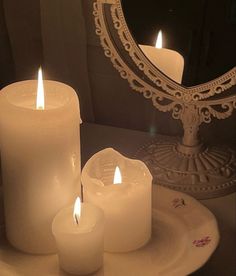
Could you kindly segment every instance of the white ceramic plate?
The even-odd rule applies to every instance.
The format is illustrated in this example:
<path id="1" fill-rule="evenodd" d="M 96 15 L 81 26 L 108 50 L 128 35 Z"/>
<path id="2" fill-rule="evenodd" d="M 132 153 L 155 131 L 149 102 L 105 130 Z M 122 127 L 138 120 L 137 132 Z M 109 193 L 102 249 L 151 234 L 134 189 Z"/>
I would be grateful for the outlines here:
<path id="1" fill-rule="evenodd" d="M 210 211 L 196 200 L 185 194 L 154 185 L 153 188 L 153 233 L 151 241 L 145 247 L 133 252 L 122 254 L 110 254 L 106 253 L 104 257 L 104 264 L 103 268 L 93 275 L 100 276 L 156 276 L 160 275 L 167 276 L 182 276 L 187 275 L 204 265 L 216 248 L 219 241 L 219 234 L 216 219 Z M 36 256 L 24 254 L 15 250 L 5 243 L 0 246 L 0 266 L 1 276 L 13 276 L 17 275 L 26 276 L 45 276 L 68 275 L 59 269 L 56 255 L 44 256 Z"/>

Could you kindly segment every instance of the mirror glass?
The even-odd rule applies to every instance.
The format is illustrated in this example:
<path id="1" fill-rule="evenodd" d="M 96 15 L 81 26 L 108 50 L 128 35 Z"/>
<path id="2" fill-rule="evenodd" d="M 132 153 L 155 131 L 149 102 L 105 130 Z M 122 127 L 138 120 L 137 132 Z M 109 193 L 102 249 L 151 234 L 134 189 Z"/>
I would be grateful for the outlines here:
<path id="1" fill-rule="evenodd" d="M 236 65 L 236 0 L 184 0 L 180 1 L 172 0 L 148 0 L 142 1 L 122 0 L 122 7 L 127 24 L 135 40 L 140 46 L 144 53 L 152 62 L 156 66 L 161 70 L 168 75 L 164 70 L 174 70 L 169 77 L 178 82 L 186 86 L 192 86 L 206 82 L 216 78 L 225 73 Z M 162 30 L 162 49 L 157 50 L 153 50 L 155 46 L 157 37 L 159 30 Z M 156 64 L 155 57 L 161 63 L 163 58 L 169 67 L 166 69 Z M 184 63 L 180 60 L 183 56 Z"/>

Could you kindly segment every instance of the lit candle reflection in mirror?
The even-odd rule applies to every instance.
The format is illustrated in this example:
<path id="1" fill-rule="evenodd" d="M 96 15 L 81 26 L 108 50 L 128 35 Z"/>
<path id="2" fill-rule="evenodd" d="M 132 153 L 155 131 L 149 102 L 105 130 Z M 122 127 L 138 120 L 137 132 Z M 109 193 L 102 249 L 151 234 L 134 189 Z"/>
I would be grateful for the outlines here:
<path id="1" fill-rule="evenodd" d="M 114 176 L 113 184 L 121 184 L 122 182 L 122 178 L 120 170 L 118 166 L 116 166 Z"/>
<path id="2" fill-rule="evenodd" d="M 163 48 L 162 47 L 162 32 L 161 29 L 158 33 L 156 41 L 156 43 L 155 47 L 159 49 Z"/>
<path id="3" fill-rule="evenodd" d="M 42 71 L 41 66 L 38 71 L 38 79 L 37 94 L 36 105 L 36 109 L 41 110 L 43 110 L 45 107 L 44 92 L 43 79 L 42 75 Z"/>
<path id="4" fill-rule="evenodd" d="M 139 45 L 141 49 L 148 59 L 162 72 L 171 79 L 177 82 L 177 83 L 181 83 L 182 81 L 183 72 L 184 68 L 184 60 L 183 56 L 179 53 L 177 51 L 166 48 L 163 47 L 163 35 L 161 30 L 160 30 L 157 37 L 155 47 L 150 45 Z"/>

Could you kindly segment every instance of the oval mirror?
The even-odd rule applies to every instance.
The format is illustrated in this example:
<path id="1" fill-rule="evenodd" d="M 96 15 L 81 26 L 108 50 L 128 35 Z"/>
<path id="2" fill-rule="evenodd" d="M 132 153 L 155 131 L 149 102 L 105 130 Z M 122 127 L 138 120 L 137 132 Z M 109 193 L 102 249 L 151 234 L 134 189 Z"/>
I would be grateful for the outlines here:
<path id="1" fill-rule="evenodd" d="M 126 21 L 135 41 L 141 48 L 144 53 L 155 66 L 173 80 L 186 86 L 192 86 L 207 82 L 220 76 L 233 68 L 236 64 L 236 1 L 228 0 L 223 1 L 215 0 L 196 0 L 192 1 L 184 0 L 180 2 L 171 0 L 164 1 L 150 0 L 140 1 L 122 0 L 122 7 Z M 163 44 L 161 49 L 156 49 L 155 47 L 157 36 L 159 30 L 162 30 Z M 169 68 L 163 68 L 162 63 L 163 58 L 165 65 L 169 63 Z"/>
<path id="2" fill-rule="evenodd" d="M 226 150 L 221 145 L 217 148 L 211 145 L 205 145 L 199 137 L 199 130 L 202 123 L 209 124 L 214 119 L 222 120 L 231 116 L 236 106 L 236 97 L 235 92 L 236 79 L 235 52 L 228 50 L 236 47 L 233 32 L 221 35 L 225 48 L 212 31 L 204 39 L 208 18 L 205 11 L 217 5 L 218 0 L 211 4 L 211 0 L 190 1 L 191 5 L 185 0 L 181 1 L 181 7 L 172 5 L 172 0 L 165 0 L 163 4 L 165 9 L 157 16 L 155 7 L 162 8 L 158 0 L 137 1 L 131 5 L 131 0 L 95 0 L 93 14 L 95 19 L 96 33 L 100 38 L 100 42 L 106 55 L 120 74 L 122 78 L 127 80 L 131 88 L 135 91 L 143 94 L 145 98 L 151 100 L 156 109 L 163 112 L 171 112 L 173 118 L 181 121 L 183 128 L 183 135 L 181 141 L 176 137 L 171 140 L 160 141 L 156 140 L 149 145 L 145 145 L 137 154 L 137 158 L 145 161 L 154 176 L 155 181 L 164 186 L 193 194 L 199 198 L 207 198 L 225 194 L 235 190 L 236 164 L 234 151 L 230 149 Z M 221 30 L 233 30 L 235 15 L 233 5 L 228 5 L 231 16 L 225 22 L 231 20 L 230 27 L 221 27 L 222 18 L 216 22 L 218 18 L 216 13 L 212 15 L 211 26 L 217 25 L 213 32 Z M 164 49 L 153 48 L 156 38 L 157 29 L 162 29 L 164 34 Z M 177 26 L 167 28 L 165 24 L 170 17 L 169 13 L 175 14 L 175 8 L 181 16 L 179 19 L 173 20 Z M 156 24 L 145 27 L 144 22 L 151 20 L 152 16 L 155 20 L 165 18 L 157 28 Z M 168 65 L 168 71 L 178 68 L 173 72 L 171 79 L 167 73 L 163 74 L 165 68 L 155 63 L 163 60 L 163 65 Z M 130 3 L 131 14 L 138 16 L 138 22 L 128 19 L 126 6 Z M 147 37 L 150 41 L 139 39 L 134 30 L 143 34 L 148 28 Z M 200 37 L 198 54 L 193 50 L 200 32 Z M 148 6 L 153 16 L 143 13 Z M 199 30 L 190 28 L 196 20 Z M 194 68 L 192 76 L 188 71 L 188 67 Z M 231 1 L 225 0 L 224 4 L 235 3 L 235 0 Z M 152 39 L 149 33 L 149 27 L 153 30 Z M 133 25 L 127 26 L 127 21 L 131 21 Z M 204 11 L 203 20 L 200 15 L 202 10 Z M 189 15 L 190 7 L 194 13 Z M 185 27 L 191 31 L 181 30 Z M 208 160 L 213 160 L 217 156 L 217 162 Z M 141 4 L 138 15 L 137 8 Z M 165 45 L 169 41 L 169 49 Z M 193 23 L 189 26 L 188 19 Z M 217 8 L 223 10 L 223 5 Z M 189 38 L 184 40 L 187 33 Z M 212 179 L 212 172 L 216 173 Z M 185 2 L 187 7 L 182 8 Z M 215 49 L 214 56 L 211 52 Z M 189 50 L 185 53 L 183 49 Z M 155 6 L 150 6 L 153 2 Z M 205 154 L 210 154 L 209 158 Z"/>

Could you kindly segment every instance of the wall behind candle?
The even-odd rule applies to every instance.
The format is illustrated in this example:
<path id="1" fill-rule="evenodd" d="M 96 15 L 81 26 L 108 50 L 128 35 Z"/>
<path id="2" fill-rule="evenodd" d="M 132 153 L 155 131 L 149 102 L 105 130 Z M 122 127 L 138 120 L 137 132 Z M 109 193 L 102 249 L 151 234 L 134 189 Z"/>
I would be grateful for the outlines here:
<path id="1" fill-rule="evenodd" d="M 3 2 L 4 1 L 0 0 L 0 89 L 4 86 L 9 83 L 13 80 L 15 79 L 15 73 L 12 54 L 10 44 L 8 32 L 5 20 L 5 16 L 4 11 Z"/>
<path id="2" fill-rule="evenodd" d="M 0 0 L 0 88 L 12 82 L 19 80 L 36 78 L 38 67 L 43 64 L 45 78 L 57 80 L 64 82 L 72 86 L 77 92 L 80 98 L 82 120 L 91 122 L 94 120 L 90 89 L 87 71 L 86 37 L 81 6 L 81 1 L 52 0 L 48 1 L 32 0 Z"/>
<path id="3" fill-rule="evenodd" d="M 39 64 L 42 64 L 43 59 L 42 54 L 42 48 L 40 24 L 40 14 L 39 10 L 40 6 L 40 2 L 37 0 L 30 0 L 32 1 L 24 0 L 19 1 L 13 0 L 1 0 L 3 6 L 5 18 L 6 25 L 10 42 L 10 46 L 11 52 L 14 62 L 13 61 L 15 72 L 15 80 L 29 79 L 35 77 Z"/>
<path id="4" fill-rule="evenodd" d="M 41 16 L 42 36 L 45 67 L 52 78 L 69 84 L 76 90 L 80 98 L 81 117 L 83 121 L 93 122 L 94 120 L 93 108 L 90 85 L 88 76 L 87 55 L 87 49 L 85 25 L 81 2 L 77 0 L 41 0 Z"/>

